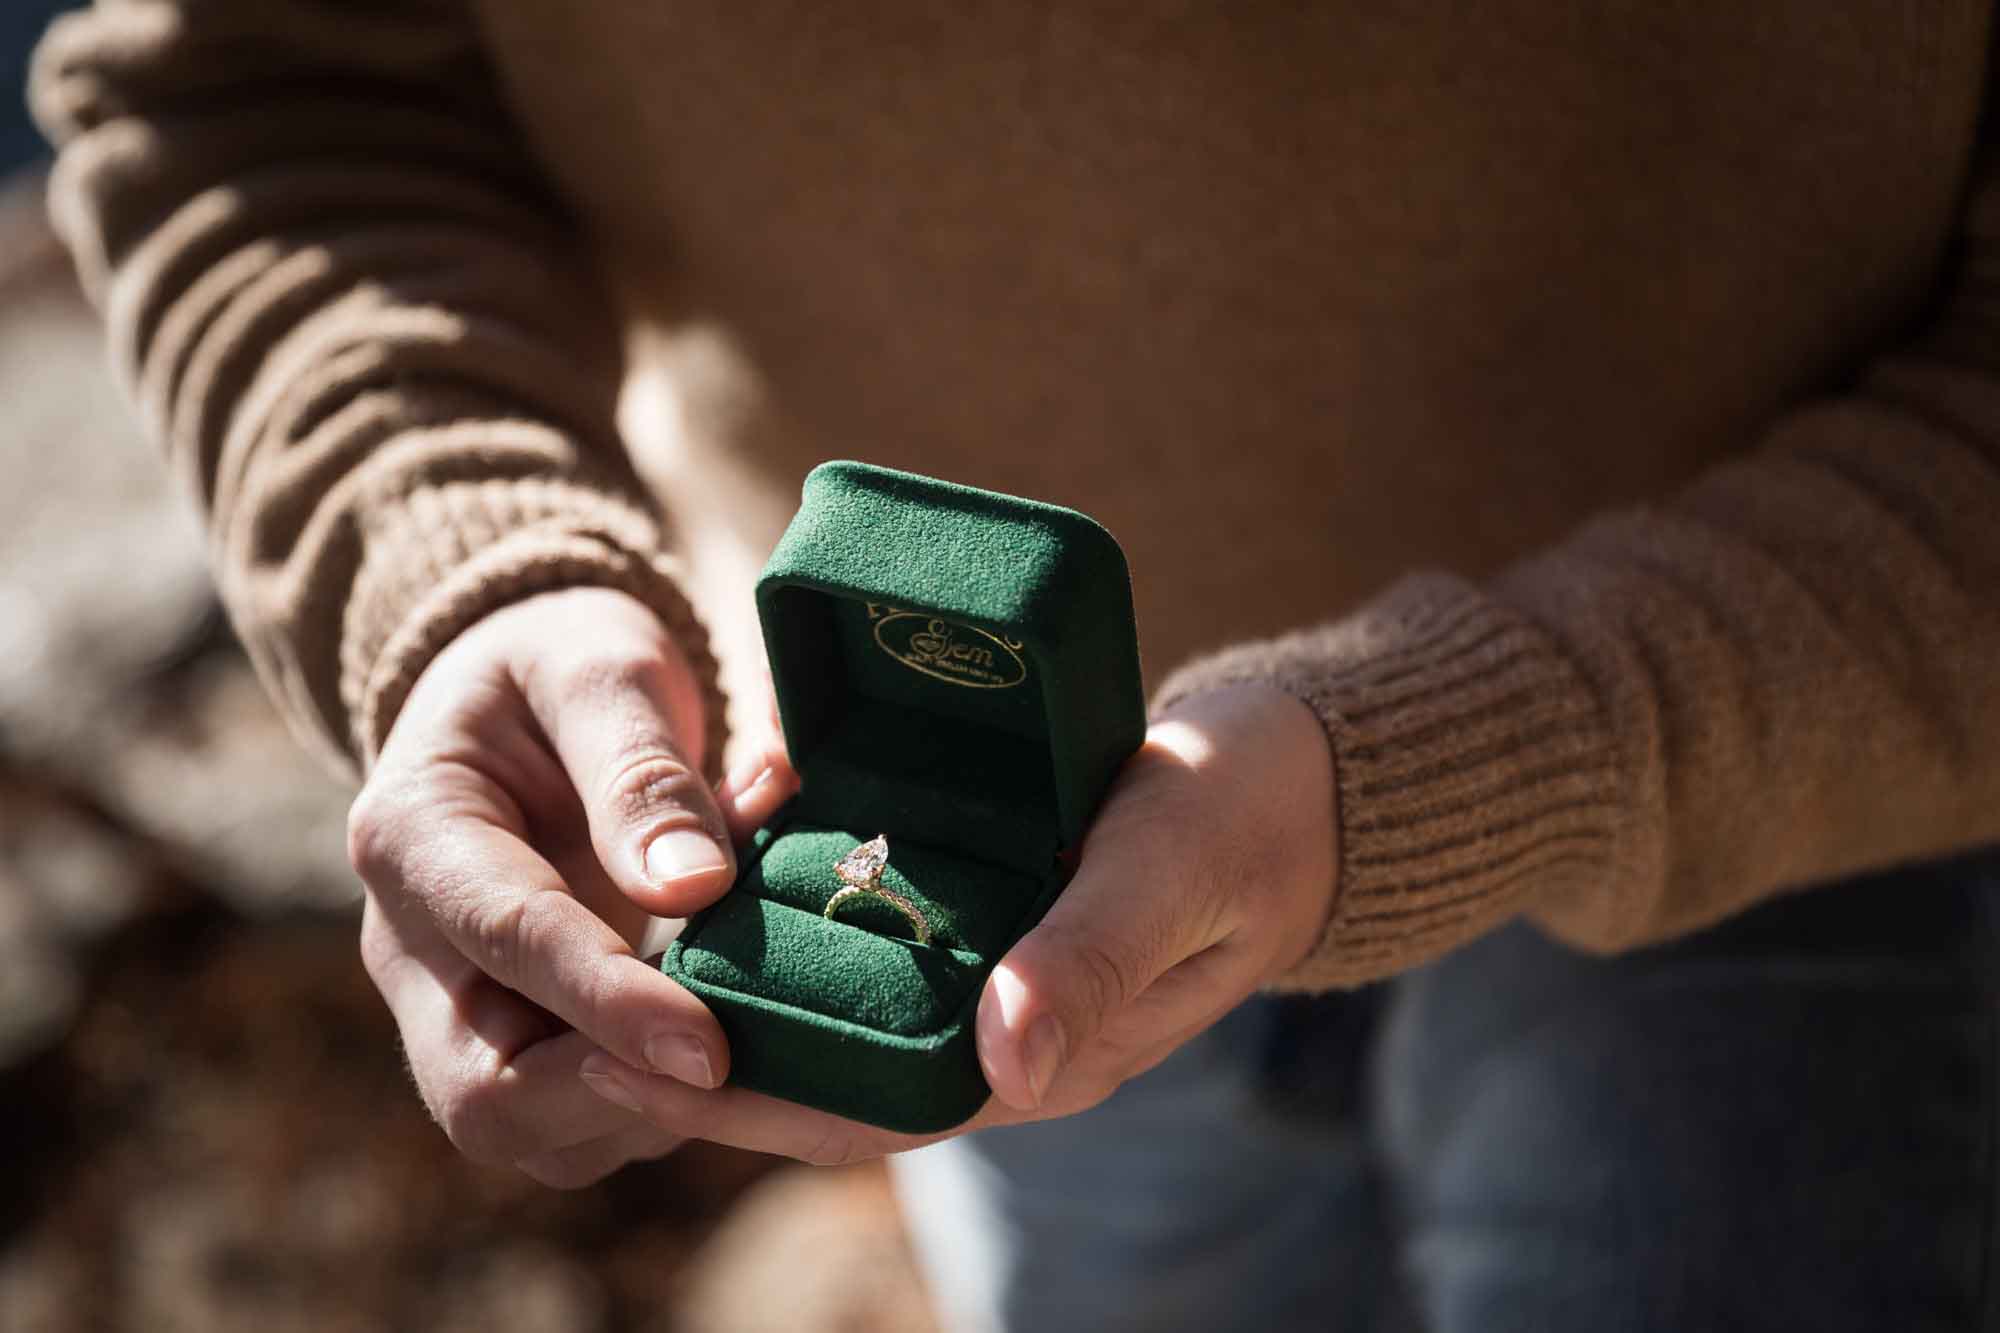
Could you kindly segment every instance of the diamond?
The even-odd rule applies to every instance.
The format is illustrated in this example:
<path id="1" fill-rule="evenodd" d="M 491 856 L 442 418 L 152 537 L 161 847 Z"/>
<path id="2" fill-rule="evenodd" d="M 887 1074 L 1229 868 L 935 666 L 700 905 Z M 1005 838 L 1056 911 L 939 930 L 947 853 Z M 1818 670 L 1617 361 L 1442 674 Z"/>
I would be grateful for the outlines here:
<path id="1" fill-rule="evenodd" d="M 888 858 L 888 846 L 885 835 L 879 835 L 856 847 L 835 864 L 835 874 L 843 883 L 860 888 L 873 887 L 886 866 Z"/>

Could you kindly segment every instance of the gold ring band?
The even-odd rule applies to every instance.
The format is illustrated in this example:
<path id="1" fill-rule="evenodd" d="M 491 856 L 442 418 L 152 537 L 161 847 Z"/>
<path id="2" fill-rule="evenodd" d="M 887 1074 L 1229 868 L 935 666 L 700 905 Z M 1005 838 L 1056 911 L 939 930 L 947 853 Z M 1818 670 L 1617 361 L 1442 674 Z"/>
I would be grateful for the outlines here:
<path id="1" fill-rule="evenodd" d="M 844 886 L 831 897 L 823 910 L 823 918 L 832 919 L 837 909 L 846 904 L 864 898 L 873 897 L 885 902 L 902 914 L 912 925 L 917 945 L 929 945 L 932 932 L 925 917 L 911 900 L 881 885 L 880 876 L 887 866 L 888 850 L 886 835 L 878 836 L 859 845 L 835 863 L 834 873 Z"/>
<path id="2" fill-rule="evenodd" d="M 917 945 L 929 945 L 932 932 L 920 910 L 908 898 L 878 885 L 865 888 L 849 885 L 836 892 L 823 909 L 824 918 L 831 919 L 838 908 L 848 903 L 865 898 L 875 898 L 887 903 L 898 911 L 911 923 Z"/>

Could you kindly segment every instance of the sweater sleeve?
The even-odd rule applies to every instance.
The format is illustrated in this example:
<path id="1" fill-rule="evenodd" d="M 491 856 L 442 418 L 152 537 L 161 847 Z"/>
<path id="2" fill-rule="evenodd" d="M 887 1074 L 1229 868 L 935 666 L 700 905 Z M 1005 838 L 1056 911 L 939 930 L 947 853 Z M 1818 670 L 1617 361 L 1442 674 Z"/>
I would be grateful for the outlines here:
<path id="1" fill-rule="evenodd" d="M 582 583 L 622 588 L 654 608 L 694 665 L 705 697 L 710 765 L 722 752 L 722 698 L 706 637 L 682 592 L 658 510 L 637 479 L 612 422 L 619 371 L 618 328 L 574 228 L 535 173 L 495 91 L 469 20 L 449 2 L 337 4 L 322 0 L 130 0 L 59 19 L 40 44 L 31 75 L 31 105 L 58 150 L 49 205 L 89 294 L 105 314 L 118 369 L 147 424 L 202 507 L 222 597 L 257 668 L 297 735 L 348 771 L 371 763 L 417 674 L 452 636 L 490 610 L 534 591 Z"/>
<path id="2" fill-rule="evenodd" d="M 1342 620 L 1193 662 L 1162 683 L 1155 706 L 1229 683 L 1261 680 L 1301 697 L 1325 723 L 1336 765 L 1340 870 L 1334 910 L 1324 937 L 1279 988 L 1352 986 L 1420 964 L 1523 912 L 1574 946 L 1607 953 L 1668 939 L 1814 882 L 2000 839 L 2000 159 L 1977 171 L 1935 307 L 1909 338 L 1868 364 L 1842 389 L 1783 412 L 1741 453 L 1657 506 L 1608 514 L 1482 585 L 1445 574 L 1412 575 Z"/>

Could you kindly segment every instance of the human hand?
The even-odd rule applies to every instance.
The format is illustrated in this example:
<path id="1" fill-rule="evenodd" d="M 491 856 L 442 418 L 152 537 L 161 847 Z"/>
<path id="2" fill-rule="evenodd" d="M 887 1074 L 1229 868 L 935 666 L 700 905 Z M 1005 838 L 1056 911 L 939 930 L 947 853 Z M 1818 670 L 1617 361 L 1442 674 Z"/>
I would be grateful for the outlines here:
<path id="1" fill-rule="evenodd" d="M 691 669 L 655 615 L 635 598 L 609 589 L 582 587 L 537 595 L 486 616 L 438 653 L 413 688 L 349 817 L 349 856 L 367 888 L 360 944 L 365 967 L 394 1014 L 419 1092 L 456 1147 L 481 1163 L 514 1164 L 544 1184 L 578 1186 L 675 1147 L 682 1137 L 591 1094 L 577 1072 L 593 1051 L 693 1088 L 715 1087 L 728 1075 L 729 1051 L 716 1020 L 694 996 L 636 955 L 646 928 L 657 917 L 682 917 L 721 896 L 734 879 L 731 833 L 748 834 L 789 792 L 792 780 L 775 741 L 745 775 L 712 794 L 700 775 L 705 745 L 700 693 Z"/>
<path id="2" fill-rule="evenodd" d="M 1144 746 L 1122 769 L 1085 840 L 1075 876 L 1045 917 L 997 966 L 980 1000 L 975 1033 L 979 1058 L 995 1097 L 959 1133 L 980 1127 L 1070 1114 L 1094 1106 L 1127 1080 L 1151 1068 L 1258 988 L 1302 959 L 1320 937 L 1333 905 L 1336 858 L 1332 761 L 1321 724 L 1302 703 L 1270 687 L 1241 686 L 1185 700 L 1151 728 Z M 895 1134 L 738 1088 L 708 1088 L 654 1075 L 609 1049 L 582 1062 L 582 1078 L 606 1099 L 639 1113 L 665 1135 L 712 1140 L 818 1163 L 839 1163 L 919 1145 L 939 1137 Z"/>

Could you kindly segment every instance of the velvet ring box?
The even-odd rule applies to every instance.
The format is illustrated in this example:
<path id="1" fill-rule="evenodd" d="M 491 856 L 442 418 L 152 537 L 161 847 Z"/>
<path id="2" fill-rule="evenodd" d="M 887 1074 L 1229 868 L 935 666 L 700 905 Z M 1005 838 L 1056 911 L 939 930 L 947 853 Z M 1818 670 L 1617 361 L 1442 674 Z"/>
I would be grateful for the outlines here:
<path id="1" fill-rule="evenodd" d="M 854 462 L 822 464 L 805 479 L 802 505 L 761 574 L 756 599 L 788 750 L 802 786 L 753 839 L 731 892 L 689 922 L 662 967 L 712 1008 L 731 1043 L 732 1083 L 896 1131 L 933 1133 L 969 1119 L 989 1095 L 974 1049 L 974 1018 L 985 979 L 1010 946 L 1040 920 L 1065 883 L 1064 852 L 1077 846 L 1112 776 L 1143 739 L 1145 718 L 1128 571 L 1119 548 L 1102 526 L 1072 510 Z M 863 898 L 828 920 L 821 912 L 839 888 L 834 863 L 877 833 L 889 840 L 882 885 L 914 902 L 933 929 L 929 944 L 917 944 L 911 923 L 880 898 Z"/>

